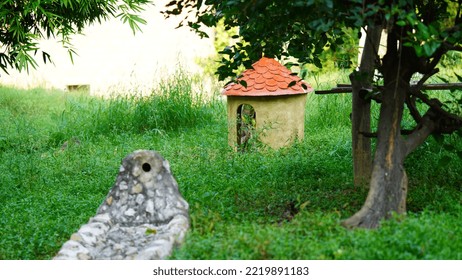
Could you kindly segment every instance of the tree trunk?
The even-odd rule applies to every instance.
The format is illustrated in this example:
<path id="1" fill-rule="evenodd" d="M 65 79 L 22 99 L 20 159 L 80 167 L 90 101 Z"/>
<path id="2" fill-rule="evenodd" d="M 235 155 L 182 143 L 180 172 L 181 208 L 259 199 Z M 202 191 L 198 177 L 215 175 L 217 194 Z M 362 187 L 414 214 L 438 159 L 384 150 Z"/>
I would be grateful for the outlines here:
<path id="1" fill-rule="evenodd" d="M 403 166 L 404 160 L 408 153 L 407 144 L 401 134 L 401 123 L 406 96 L 408 92 L 410 79 L 412 75 L 404 57 L 399 52 L 397 47 L 396 38 L 393 34 L 389 34 L 387 41 L 387 53 L 383 59 L 384 88 L 382 94 L 382 101 L 379 120 L 377 136 L 377 146 L 373 162 L 369 193 L 363 206 L 358 212 L 348 219 L 341 223 L 348 228 L 360 227 L 373 228 L 377 227 L 382 219 L 390 217 L 393 212 L 400 213 L 404 213 L 405 211 L 407 188 L 407 176 Z"/>
<path id="2" fill-rule="evenodd" d="M 387 52 L 383 59 L 380 68 L 384 82 L 381 94 L 381 104 L 377 135 L 377 145 L 374 157 L 368 195 L 362 209 L 341 223 L 346 227 L 351 228 L 359 227 L 372 228 L 379 226 L 381 220 L 388 218 L 394 213 L 402 214 L 406 212 L 406 202 L 408 179 L 404 167 L 405 158 L 428 138 L 432 133 L 451 133 L 462 127 L 462 119 L 458 116 L 445 111 L 442 103 L 437 100 L 427 98 L 424 94 L 420 93 L 420 88 L 410 87 L 410 81 L 413 74 L 418 72 L 424 75 L 418 85 L 422 86 L 425 81 L 436 72 L 435 67 L 446 49 L 441 49 L 439 54 L 431 60 L 417 56 L 415 50 L 411 47 L 405 46 L 401 40 L 403 33 L 407 31 L 398 27 L 392 28 L 388 28 L 387 45 Z M 404 137 L 401 133 L 401 124 L 405 101 L 413 98 L 420 98 L 428 107 L 427 112 L 421 117 L 414 103 L 408 103 L 411 113 L 417 123 L 411 133 Z"/>
<path id="3" fill-rule="evenodd" d="M 402 84 L 396 87 L 388 86 L 383 93 L 378 130 L 377 148 L 374 159 L 370 184 L 370 188 L 368 196 L 362 209 L 350 218 L 344 221 L 343 225 L 349 228 L 356 227 L 362 227 L 373 228 L 378 226 L 381 219 L 389 217 L 392 212 L 405 213 L 405 203 L 407 191 L 407 176 L 403 166 L 404 160 L 406 154 L 404 142 L 401 136 L 400 129 L 406 91 Z"/>
<path id="4" fill-rule="evenodd" d="M 367 33 L 361 59 L 359 70 L 357 75 L 350 75 L 350 79 L 352 84 L 352 145 L 353 165 L 354 185 L 357 186 L 361 185 L 366 187 L 369 183 L 371 174 L 371 165 L 372 161 L 371 152 L 371 141 L 369 137 L 365 137 L 362 133 L 370 133 L 370 112 L 371 100 L 364 97 L 368 90 L 372 88 L 372 82 L 375 69 L 375 63 L 378 56 L 378 52 L 382 30 L 382 27 L 367 26 Z"/>

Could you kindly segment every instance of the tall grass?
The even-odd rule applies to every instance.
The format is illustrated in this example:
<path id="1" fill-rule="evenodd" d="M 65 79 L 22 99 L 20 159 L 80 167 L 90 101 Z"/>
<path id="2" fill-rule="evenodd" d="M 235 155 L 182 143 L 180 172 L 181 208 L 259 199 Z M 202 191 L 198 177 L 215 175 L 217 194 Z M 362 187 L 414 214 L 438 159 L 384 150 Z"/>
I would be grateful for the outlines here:
<path id="1" fill-rule="evenodd" d="M 148 96 L 121 96 L 105 99 L 55 91 L 36 90 L 28 91 L 0 87 L 0 259 L 51 259 L 64 241 L 93 215 L 114 182 L 121 159 L 136 149 L 158 150 L 170 163 L 183 195 L 190 204 L 191 228 L 185 244 L 173 254 L 174 259 L 460 259 L 462 250 L 460 218 L 462 162 L 431 139 L 407 160 L 406 166 L 410 180 L 408 203 L 409 215 L 405 218 L 400 217 L 384 223 L 380 229 L 372 231 L 348 231 L 339 226 L 339 222 L 360 209 L 368 191 L 353 186 L 352 179 L 350 122 L 349 117 L 351 102 L 349 95 L 323 96 L 309 95 L 306 109 L 305 139 L 295 145 L 275 151 L 271 150 L 236 153 L 227 144 L 227 121 L 225 104 L 216 95 L 208 96 L 200 95 L 194 78 L 180 74 L 163 84 Z M 444 157 L 454 158 L 446 165 L 438 165 Z M 460 137 L 445 141 L 460 142 Z"/>
<path id="2" fill-rule="evenodd" d="M 64 109 L 58 117 L 60 129 L 53 135 L 53 141 L 57 143 L 74 136 L 85 138 L 101 135 L 124 133 L 145 133 L 149 132 L 161 134 L 171 131 L 180 131 L 197 125 L 201 122 L 206 123 L 213 119 L 215 113 L 214 106 L 222 106 L 217 99 L 209 97 L 194 88 L 197 80 L 181 72 L 162 83 L 147 96 L 139 95 L 116 95 L 109 99 L 88 98 L 84 96 L 68 96 Z"/>

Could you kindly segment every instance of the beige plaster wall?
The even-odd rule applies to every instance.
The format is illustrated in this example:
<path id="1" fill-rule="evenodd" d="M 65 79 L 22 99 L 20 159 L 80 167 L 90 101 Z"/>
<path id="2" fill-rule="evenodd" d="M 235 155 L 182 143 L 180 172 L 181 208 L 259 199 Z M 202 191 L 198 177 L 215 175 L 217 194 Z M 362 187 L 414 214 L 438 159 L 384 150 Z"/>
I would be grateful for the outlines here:
<path id="1" fill-rule="evenodd" d="M 236 147 L 237 143 L 237 110 L 239 105 L 244 104 L 248 104 L 254 107 L 256 114 L 256 130 L 260 141 L 273 149 L 277 149 L 291 144 L 296 139 L 302 140 L 304 137 L 304 122 L 305 116 L 306 94 L 301 95 L 285 96 L 253 97 L 239 96 L 227 96 L 228 126 L 228 142 L 231 147 Z"/>

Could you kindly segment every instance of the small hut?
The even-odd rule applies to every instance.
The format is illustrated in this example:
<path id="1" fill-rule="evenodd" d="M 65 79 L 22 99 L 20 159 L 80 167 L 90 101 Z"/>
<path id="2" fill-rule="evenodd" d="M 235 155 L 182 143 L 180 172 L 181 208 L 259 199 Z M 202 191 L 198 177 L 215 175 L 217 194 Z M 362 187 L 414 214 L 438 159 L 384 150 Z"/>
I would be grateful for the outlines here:
<path id="1" fill-rule="evenodd" d="M 272 58 L 264 57 L 252 65 L 251 69 L 245 70 L 235 83 L 231 83 L 224 87 L 222 94 L 227 96 L 228 128 L 229 126 L 228 141 L 229 145 L 238 149 L 245 149 L 252 140 L 256 140 L 274 149 L 289 145 L 296 139 L 304 139 L 304 123 L 306 99 L 306 94 L 314 90 L 311 87 L 288 69 Z"/>

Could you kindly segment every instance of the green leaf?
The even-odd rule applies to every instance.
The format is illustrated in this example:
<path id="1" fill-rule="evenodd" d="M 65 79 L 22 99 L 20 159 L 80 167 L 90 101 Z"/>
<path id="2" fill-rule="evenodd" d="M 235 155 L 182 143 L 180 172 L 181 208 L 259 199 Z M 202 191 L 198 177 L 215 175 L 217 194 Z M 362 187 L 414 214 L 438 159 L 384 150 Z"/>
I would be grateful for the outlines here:
<path id="1" fill-rule="evenodd" d="M 322 69 L 322 65 L 321 61 L 318 57 L 314 57 L 313 60 L 314 65 L 319 68 Z"/>
<path id="2" fill-rule="evenodd" d="M 420 21 L 417 25 L 417 31 L 418 29 L 420 39 L 424 40 L 428 40 L 430 38 L 430 34 L 426 25 L 421 22 Z"/>
<path id="3" fill-rule="evenodd" d="M 333 1 L 331 0 L 326 0 L 325 3 L 326 6 L 330 9 L 334 8 L 333 7 Z"/>
<path id="4" fill-rule="evenodd" d="M 389 21 L 391 17 L 391 14 L 387 13 L 386 12 L 385 17 L 386 21 Z"/>
<path id="5" fill-rule="evenodd" d="M 157 230 L 154 228 L 147 228 L 145 233 L 146 235 L 153 234 L 157 234 Z"/>
<path id="6" fill-rule="evenodd" d="M 424 52 L 426 57 L 431 57 L 436 51 L 439 48 L 440 44 L 441 43 L 434 41 L 430 41 L 432 42 L 426 42 L 423 46 Z"/>
<path id="7" fill-rule="evenodd" d="M 457 78 L 459 82 L 462 82 L 462 76 L 461 76 L 454 72 L 454 73 Z"/>
<path id="8" fill-rule="evenodd" d="M 426 57 L 430 57 L 433 53 L 433 49 L 431 48 L 430 44 L 427 43 L 423 45 L 424 54 Z"/>
<path id="9" fill-rule="evenodd" d="M 177 5 L 177 1 L 175 0 L 172 1 L 165 5 L 165 7 L 169 7 L 175 5 Z"/>
<path id="10" fill-rule="evenodd" d="M 69 56 L 72 64 L 74 64 L 74 55 L 78 55 L 76 51 L 74 49 L 70 48 L 69 47 L 68 52 Z"/>
<path id="11" fill-rule="evenodd" d="M 51 58 L 50 54 L 46 53 L 48 52 L 42 51 L 42 58 L 44 63 L 48 63 L 47 62 L 53 63 L 51 59 Z"/>
<path id="12" fill-rule="evenodd" d="M 449 80 L 443 77 L 439 76 L 436 77 L 445 83 L 449 83 Z"/>
<path id="13" fill-rule="evenodd" d="M 402 44 L 404 45 L 403 46 L 409 47 L 413 47 L 414 46 L 413 42 L 406 42 Z"/>
<path id="14" fill-rule="evenodd" d="M 423 47 L 419 45 L 414 45 L 414 50 L 416 51 L 416 55 L 419 57 L 423 57 L 424 55 Z"/>

